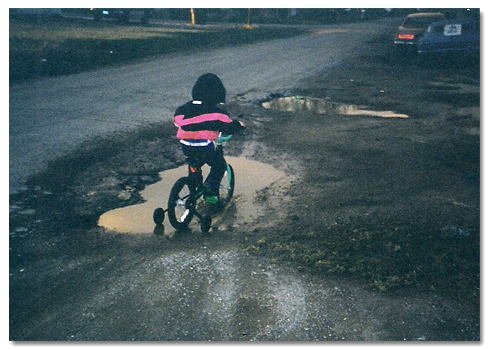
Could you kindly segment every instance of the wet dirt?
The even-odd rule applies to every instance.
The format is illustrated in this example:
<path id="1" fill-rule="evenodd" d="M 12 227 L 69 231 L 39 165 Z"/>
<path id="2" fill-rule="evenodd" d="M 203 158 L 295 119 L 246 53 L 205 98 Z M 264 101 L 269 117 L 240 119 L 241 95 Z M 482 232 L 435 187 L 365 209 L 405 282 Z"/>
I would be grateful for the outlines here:
<path id="1" fill-rule="evenodd" d="M 140 197 L 145 202 L 134 205 L 116 209 L 103 214 L 98 221 L 99 226 L 115 232 L 139 234 L 155 232 L 155 225 L 152 220 L 153 211 L 158 207 L 166 209 L 166 200 L 174 183 L 180 178 L 187 175 L 187 165 L 178 168 L 161 172 L 159 175 L 162 180 L 149 186 L 140 192 Z M 292 177 L 276 169 L 270 165 L 247 159 L 235 157 L 227 157 L 227 162 L 234 168 L 236 176 L 233 204 L 233 225 L 237 226 L 256 219 L 261 215 L 261 207 L 253 203 L 258 192 L 280 182 L 284 191 L 287 189 L 286 184 L 292 182 Z M 164 222 L 164 229 L 160 232 L 166 235 L 173 235 L 175 231 L 168 221 L 167 215 Z M 213 226 L 219 224 L 229 214 L 227 209 L 213 220 Z M 209 168 L 205 166 L 203 172 L 204 179 L 209 172 Z M 245 179 L 255 179 L 251 182 Z M 253 176 L 261 173 L 260 177 Z M 190 225 L 191 229 L 196 225 Z M 228 216 L 228 221 L 232 220 Z"/>
<path id="2" fill-rule="evenodd" d="M 55 163 L 44 173 L 30 180 L 27 190 L 10 197 L 10 339 L 41 340 L 295 341 L 480 341 L 480 109 L 475 93 L 480 90 L 479 68 L 451 69 L 421 68 L 407 59 L 398 59 L 389 51 L 390 30 L 361 47 L 362 54 L 345 60 L 341 66 L 315 75 L 297 87 L 285 86 L 283 91 L 267 91 L 267 95 L 304 96 L 358 106 L 374 111 L 394 111 L 410 118 L 379 118 L 268 109 L 261 107 L 265 97 L 254 91 L 231 97 L 227 109 L 247 125 L 246 133 L 237 136 L 225 148 L 226 155 L 261 163 L 278 171 L 278 180 L 257 185 L 263 178 L 260 168 L 236 170 L 237 184 L 246 186 L 243 198 L 237 193 L 236 200 L 209 234 L 201 234 L 198 229 L 162 237 L 145 228 L 143 233 L 125 234 L 97 226 L 100 216 L 120 208 L 144 206 L 143 191 L 161 180 L 159 174 L 184 165 L 184 158 L 174 137 L 175 127 L 168 122 L 106 140 L 95 140 Z"/>

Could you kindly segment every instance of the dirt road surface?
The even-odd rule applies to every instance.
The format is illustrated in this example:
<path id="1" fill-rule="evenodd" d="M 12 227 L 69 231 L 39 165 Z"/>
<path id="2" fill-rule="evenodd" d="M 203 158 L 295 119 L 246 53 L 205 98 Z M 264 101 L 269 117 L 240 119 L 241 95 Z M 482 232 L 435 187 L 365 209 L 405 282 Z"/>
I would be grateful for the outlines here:
<path id="1" fill-rule="evenodd" d="M 11 173 L 17 189 L 10 197 L 10 340 L 267 341 L 429 341 L 480 340 L 479 228 L 480 208 L 480 130 L 479 69 L 474 66 L 420 68 L 414 61 L 393 57 L 390 44 L 396 22 L 385 21 L 355 25 L 325 27 L 307 40 L 299 38 L 273 42 L 292 65 L 273 68 L 262 55 L 268 44 L 256 45 L 255 66 L 222 70 L 219 60 L 196 60 L 195 66 L 221 74 L 229 90 L 228 111 L 241 116 L 248 129 L 226 146 L 227 155 L 272 166 L 284 175 L 248 195 L 239 195 L 207 235 L 200 232 L 197 223 L 187 232 L 174 232 L 167 225 L 164 232 L 123 233 L 97 226 L 100 217 L 111 210 L 143 203 L 142 190 L 164 179 L 158 174 L 185 164 L 174 137 L 174 126 L 164 117 L 183 97 L 199 72 L 190 69 L 184 77 L 167 77 L 175 88 L 163 100 L 156 90 L 170 82 L 152 75 L 170 61 L 159 60 L 98 72 L 104 82 L 134 77 L 132 71 L 147 72 L 147 80 L 109 90 L 84 74 L 47 81 L 73 85 L 71 96 L 76 95 L 75 85 L 94 97 L 92 125 L 86 122 L 83 101 L 43 107 L 39 112 L 51 109 L 62 119 L 69 116 L 87 131 L 66 145 L 59 145 L 73 133 L 62 133 L 56 127 L 41 129 L 54 152 L 45 156 L 28 152 L 29 174 L 25 186 L 19 173 Z M 301 102 L 306 97 L 404 114 L 410 118 L 385 118 L 301 110 L 285 111 L 264 108 L 261 103 L 267 97 L 293 96 Z M 344 55 L 331 61 L 332 46 L 318 46 L 317 40 L 349 46 Z M 21 94 L 11 90 L 11 112 L 23 119 L 34 109 L 13 107 Z M 39 148 L 35 135 L 27 133 L 11 151 L 11 165 L 13 152 L 30 137 Z M 237 173 L 237 183 L 254 184 L 254 177 Z M 228 51 L 204 54 L 211 59 L 226 54 L 239 58 L 244 56 Z M 315 56 L 316 64 L 307 63 L 303 56 L 317 50 L 323 53 Z M 119 133 L 103 137 L 97 131 L 104 125 Z M 135 106 L 131 100 L 138 91 L 144 96 Z M 38 84 L 27 94 L 36 101 Z M 134 110 L 148 118 L 129 117 Z M 161 193 L 163 206 L 169 194 Z M 177 67 L 179 58 L 169 60 Z"/>
<path id="2" fill-rule="evenodd" d="M 198 76 L 208 72 L 216 72 L 227 84 L 228 96 L 235 96 L 252 90 L 259 94 L 265 94 L 285 87 L 296 86 L 301 79 L 312 75 L 319 71 L 339 64 L 344 57 L 355 53 L 360 42 L 382 30 L 382 25 L 346 25 L 341 29 L 349 38 L 348 42 L 331 33 L 336 27 L 325 31 L 312 29 L 311 34 L 287 40 L 277 40 L 256 44 L 247 48 L 241 46 L 201 52 L 193 55 L 169 55 L 144 63 L 51 79 L 11 86 L 9 91 L 10 181 L 10 192 L 17 191 L 31 174 L 45 169 L 46 163 L 73 149 L 82 142 L 114 132 L 132 130 L 148 124 L 171 119 L 176 108 L 190 97 L 190 88 Z"/>

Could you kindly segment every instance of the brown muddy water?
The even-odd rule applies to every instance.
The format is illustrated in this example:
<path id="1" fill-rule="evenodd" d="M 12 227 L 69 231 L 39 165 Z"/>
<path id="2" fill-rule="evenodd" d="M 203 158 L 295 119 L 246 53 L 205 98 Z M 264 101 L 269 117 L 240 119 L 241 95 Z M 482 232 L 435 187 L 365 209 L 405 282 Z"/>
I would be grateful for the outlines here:
<path id="1" fill-rule="evenodd" d="M 187 165 L 175 169 L 164 171 L 159 174 L 162 180 L 145 188 L 140 194 L 145 202 L 131 206 L 115 209 L 105 213 L 100 217 L 98 225 L 108 230 L 123 233 L 137 234 L 154 233 L 156 228 L 153 219 L 153 211 L 159 207 L 166 209 L 168 197 L 173 184 L 181 177 L 187 176 Z M 232 215 L 235 215 L 234 224 L 237 225 L 246 223 L 261 215 L 262 208 L 254 202 L 257 192 L 267 188 L 274 184 L 281 184 L 287 187 L 293 178 L 270 165 L 248 159 L 233 157 L 226 157 L 227 162 L 234 168 L 235 176 L 235 190 L 231 205 L 235 208 Z M 165 217 L 164 225 L 164 235 L 171 235 L 176 232 Z M 227 216 L 227 209 L 222 214 L 213 220 L 213 227 L 218 225 L 223 216 Z M 210 170 L 206 165 L 203 170 L 204 179 Z M 191 223 L 190 228 L 197 224 L 199 220 L 195 219 Z"/>
<path id="2" fill-rule="evenodd" d="M 335 114 L 351 116 L 366 116 L 384 118 L 400 118 L 405 119 L 410 117 L 406 114 L 402 114 L 391 111 L 378 111 L 366 109 L 366 107 L 334 102 L 327 99 L 299 96 L 291 96 L 287 97 L 282 97 L 261 103 L 264 108 L 282 111 L 297 112 L 310 112 L 318 114 Z"/>

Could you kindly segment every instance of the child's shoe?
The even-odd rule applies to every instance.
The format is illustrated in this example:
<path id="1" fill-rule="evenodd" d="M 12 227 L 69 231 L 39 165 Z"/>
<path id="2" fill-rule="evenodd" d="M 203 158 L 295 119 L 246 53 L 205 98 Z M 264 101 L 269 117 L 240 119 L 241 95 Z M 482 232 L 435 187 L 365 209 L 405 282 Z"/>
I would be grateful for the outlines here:
<path id="1" fill-rule="evenodd" d="M 214 204 L 218 204 L 219 200 L 218 196 L 206 196 L 205 198 L 205 202 L 209 204 L 216 205 Z"/>

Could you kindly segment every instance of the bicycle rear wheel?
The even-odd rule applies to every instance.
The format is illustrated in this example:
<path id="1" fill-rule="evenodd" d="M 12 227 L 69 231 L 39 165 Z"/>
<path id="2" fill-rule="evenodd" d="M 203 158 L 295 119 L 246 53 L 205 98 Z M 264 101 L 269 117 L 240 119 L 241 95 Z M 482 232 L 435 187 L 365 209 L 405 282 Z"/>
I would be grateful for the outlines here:
<path id="1" fill-rule="evenodd" d="M 190 185 L 187 177 L 183 177 L 178 179 L 171 190 L 168 201 L 168 217 L 169 221 L 174 228 L 178 230 L 183 230 L 187 228 L 191 221 L 194 215 L 195 205 L 194 191 Z"/>
<path id="2" fill-rule="evenodd" d="M 230 201 L 232 197 L 234 192 L 235 182 L 235 178 L 234 171 L 231 165 L 227 164 L 226 170 L 224 175 L 220 183 L 219 190 L 219 204 L 221 208 L 224 208 Z"/>

